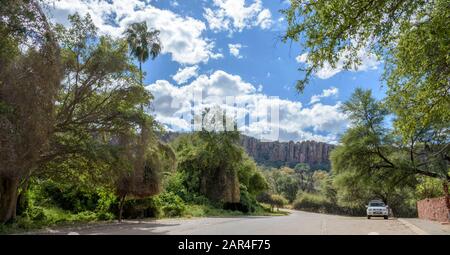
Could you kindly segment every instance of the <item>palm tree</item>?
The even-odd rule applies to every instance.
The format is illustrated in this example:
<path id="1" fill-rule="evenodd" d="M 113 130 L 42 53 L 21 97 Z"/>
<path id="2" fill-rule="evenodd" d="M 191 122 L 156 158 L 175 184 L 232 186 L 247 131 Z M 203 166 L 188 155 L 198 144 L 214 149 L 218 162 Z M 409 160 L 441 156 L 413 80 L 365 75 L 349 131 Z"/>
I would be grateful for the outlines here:
<path id="1" fill-rule="evenodd" d="M 138 23 L 134 23 L 129 26 L 124 33 L 126 35 L 126 39 L 129 45 L 132 55 L 138 59 L 139 63 L 140 79 L 140 83 L 143 87 L 143 82 L 142 63 L 148 60 L 151 55 L 152 61 L 161 53 L 162 47 L 159 37 L 160 31 L 153 29 L 148 29 L 147 25 L 145 21 Z"/>
<path id="2" fill-rule="evenodd" d="M 150 129 L 147 118 L 142 120 L 141 127 L 141 131 L 136 146 L 136 158 L 129 160 L 134 163 L 134 171 L 133 175 L 127 178 L 123 178 L 120 183 L 118 193 L 120 194 L 119 213 L 119 222 L 122 218 L 123 207 L 127 194 L 131 193 L 135 196 L 146 196 L 152 194 L 157 193 L 159 188 L 159 182 L 154 174 L 150 180 L 146 181 L 148 175 L 157 172 L 147 159 L 147 152 L 151 137 L 149 133 Z M 142 63 L 146 61 L 150 56 L 153 61 L 160 53 L 162 48 L 159 36 L 160 31 L 153 29 L 149 30 L 145 21 L 140 23 L 134 23 L 129 26 L 124 33 L 132 55 L 139 61 L 140 85 L 143 86 L 143 80 Z M 140 107 L 142 112 L 144 111 L 144 106 L 142 103 Z"/>

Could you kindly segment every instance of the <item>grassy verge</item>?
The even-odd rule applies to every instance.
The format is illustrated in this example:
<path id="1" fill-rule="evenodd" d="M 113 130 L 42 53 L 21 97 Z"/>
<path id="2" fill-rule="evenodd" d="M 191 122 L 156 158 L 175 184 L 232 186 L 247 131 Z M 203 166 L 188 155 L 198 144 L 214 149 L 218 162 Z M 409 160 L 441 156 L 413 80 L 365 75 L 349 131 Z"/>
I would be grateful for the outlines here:
<path id="1" fill-rule="evenodd" d="M 112 222 L 112 220 L 103 220 L 101 216 L 95 212 L 87 211 L 81 212 L 76 214 L 53 207 L 48 208 L 43 208 L 41 218 L 33 220 L 27 217 L 23 216 L 18 216 L 15 221 L 5 224 L 4 225 L 0 224 L 0 234 L 18 234 L 23 233 L 34 230 L 37 230 L 49 227 L 65 227 L 76 226 L 91 223 L 103 223 Z"/>
<path id="2" fill-rule="evenodd" d="M 42 215 L 40 220 L 31 220 L 26 217 L 18 217 L 14 222 L 3 225 L 0 225 L 0 234 L 19 234 L 46 228 L 52 228 L 56 227 L 60 228 L 65 227 L 74 227 L 95 224 L 101 224 L 114 222 L 116 220 L 102 220 L 100 215 L 94 212 L 87 211 L 76 214 L 53 207 L 42 209 Z M 171 217 L 162 215 L 156 218 L 158 219 L 179 218 L 215 217 L 228 217 L 251 216 L 284 216 L 290 214 L 287 211 L 279 210 L 270 211 L 270 206 L 262 204 L 260 208 L 254 212 L 250 213 L 244 213 L 240 211 L 225 210 L 208 205 L 188 204 L 184 213 L 179 216 Z"/>
<path id="3" fill-rule="evenodd" d="M 284 216 L 290 213 L 285 211 L 280 210 L 270 211 L 270 207 L 263 205 L 259 209 L 254 212 L 248 213 L 244 213 L 239 211 L 235 211 L 220 209 L 206 205 L 188 205 L 187 212 L 182 216 L 187 217 L 216 217 L 239 216 Z"/>

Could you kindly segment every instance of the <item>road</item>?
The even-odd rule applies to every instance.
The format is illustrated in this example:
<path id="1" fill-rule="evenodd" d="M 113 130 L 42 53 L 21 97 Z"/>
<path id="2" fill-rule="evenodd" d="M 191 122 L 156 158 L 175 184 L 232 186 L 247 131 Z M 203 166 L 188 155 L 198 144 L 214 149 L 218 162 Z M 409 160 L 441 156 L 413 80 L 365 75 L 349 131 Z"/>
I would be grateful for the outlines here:
<path id="1" fill-rule="evenodd" d="M 140 221 L 126 221 L 121 223 L 98 224 L 74 228 L 56 229 L 49 229 L 39 234 L 86 234 L 101 235 L 99 234 L 112 235 L 119 234 L 123 235 L 132 234 L 137 235 L 146 234 L 211 235 L 217 234 L 230 235 L 234 235 L 238 234 L 245 235 L 276 235 L 280 234 L 295 235 L 392 235 L 400 234 L 403 235 L 428 234 L 408 224 L 405 220 L 376 218 L 368 219 L 361 217 L 350 217 L 321 214 L 298 211 L 291 211 L 291 214 L 287 216 L 278 216 L 230 217 L 217 217 L 182 219 L 171 219 Z"/>

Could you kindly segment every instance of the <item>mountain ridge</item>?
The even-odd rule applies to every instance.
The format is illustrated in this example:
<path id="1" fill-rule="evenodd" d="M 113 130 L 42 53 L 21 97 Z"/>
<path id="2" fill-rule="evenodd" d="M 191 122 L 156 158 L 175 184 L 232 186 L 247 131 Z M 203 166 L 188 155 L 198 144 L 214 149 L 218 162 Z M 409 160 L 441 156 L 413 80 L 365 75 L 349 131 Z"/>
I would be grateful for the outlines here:
<path id="1" fill-rule="evenodd" d="M 241 135 L 240 140 L 240 145 L 244 148 L 248 155 L 252 157 L 258 164 L 270 167 L 277 167 L 286 166 L 293 167 L 299 163 L 308 163 L 312 169 L 318 169 L 329 170 L 330 166 L 329 154 L 335 147 L 335 145 L 311 140 L 312 141 L 291 141 L 287 142 L 275 141 L 262 141 L 256 138 L 244 135 Z M 190 134 L 188 133 L 169 132 L 161 135 L 161 141 L 169 142 L 183 134 Z"/>

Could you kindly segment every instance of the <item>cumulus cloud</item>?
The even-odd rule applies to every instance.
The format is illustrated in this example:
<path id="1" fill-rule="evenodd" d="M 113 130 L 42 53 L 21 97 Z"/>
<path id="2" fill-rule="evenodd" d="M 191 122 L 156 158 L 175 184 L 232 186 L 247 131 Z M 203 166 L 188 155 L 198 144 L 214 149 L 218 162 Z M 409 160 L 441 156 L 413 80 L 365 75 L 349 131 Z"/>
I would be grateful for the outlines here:
<path id="1" fill-rule="evenodd" d="M 176 74 L 172 77 L 174 81 L 175 81 L 179 84 L 183 84 L 193 77 L 197 77 L 198 75 L 198 69 L 199 69 L 198 65 L 194 65 L 196 66 L 192 66 L 183 68 L 179 68 Z"/>
<path id="2" fill-rule="evenodd" d="M 352 67 L 348 70 L 353 72 L 362 71 L 376 70 L 381 63 L 378 59 L 375 54 L 367 52 L 366 48 L 361 48 L 357 53 L 357 57 L 361 60 L 360 64 Z M 314 75 L 321 79 L 326 79 L 330 78 L 340 72 L 346 70 L 344 66 L 345 61 L 350 52 L 344 50 L 340 55 L 340 57 L 334 67 L 329 62 L 325 62 L 323 66 L 319 70 L 318 69 Z M 296 57 L 296 62 L 306 64 L 307 66 L 311 64 L 308 58 L 308 53 L 304 53 Z"/>
<path id="3" fill-rule="evenodd" d="M 338 88 L 334 87 L 330 87 L 329 89 L 324 89 L 321 94 L 317 95 L 314 95 L 311 97 L 310 104 L 313 104 L 320 101 L 322 97 L 323 98 L 324 98 L 332 96 L 336 96 L 338 93 Z"/>
<path id="4" fill-rule="evenodd" d="M 239 44 L 228 44 L 230 54 L 239 59 L 243 58 L 240 54 L 240 50 L 242 47 L 242 45 L 238 43 Z"/>
<path id="5" fill-rule="evenodd" d="M 138 0 L 129 0 L 125 1 L 117 0 L 101 0 L 95 1 L 73 0 L 58 0 L 49 4 L 50 15 L 54 21 L 64 24 L 68 24 L 67 15 L 77 12 L 83 15 L 90 14 L 93 20 L 94 24 L 98 27 L 101 34 L 107 34 L 117 37 L 121 36 L 126 27 L 133 22 L 139 22 L 146 21 L 148 26 L 157 29 L 161 31 L 160 36 L 163 43 L 163 52 L 171 55 L 173 61 L 183 64 L 197 64 L 201 62 L 205 63 L 210 59 L 222 58 L 222 54 L 214 53 L 214 42 L 202 36 L 206 29 L 205 23 L 192 17 L 181 16 L 168 10 L 159 9 L 146 2 Z"/>
<path id="6" fill-rule="evenodd" d="M 237 122 L 240 130 L 245 134 L 259 138 L 270 130 L 279 129 L 277 140 L 285 141 L 292 140 L 314 140 L 332 143 L 336 143 L 339 135 L 347 128 L 347 117 L 339 111 L 340 102 L 334 105 L 326 105 L 318 102 L 310 107 L 304 107 L 301 102 L 288 100 L 269 96 L 262 93 L 261 86 L 256 86 L 243 80 L 240 76 L 218 70 L 209 75 L 201 75 L 186 85 L 178 87 L 165 80 L 159 80 L 146 87 L 155 97 L 152 108 L 157 120 L 166 125 L 171 130 L 192 131 L 193 112 L 197 114 L 207 107 L 211 108 L 219 107 L 230 112 Z M 275 106 L 278 111 L 276 115 L 267 114 Z M 227 101 L 231 97 L 233 101 Z M 276 117 L 278 121 L 272 121 Z"/>
<path id="7" fill-rule="evenodd" d="M 240 32 L 244 29 L 258 26 L 263 29 L 267 29 L 271 27 L 272 23 L 272 16 L 269 9 L 263 8 L 261 0 L 255 0 L 251 5 L 246 5 L 245 0 L 213 0 L 213 8 L 204 8 L 204 17 L 207 21 L 210 29 L 216 32 L 221 31 L 227 31 L 232 32 L 236 31 Z"/>

